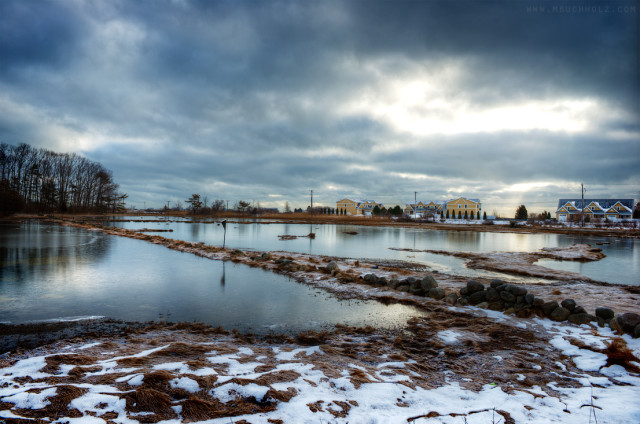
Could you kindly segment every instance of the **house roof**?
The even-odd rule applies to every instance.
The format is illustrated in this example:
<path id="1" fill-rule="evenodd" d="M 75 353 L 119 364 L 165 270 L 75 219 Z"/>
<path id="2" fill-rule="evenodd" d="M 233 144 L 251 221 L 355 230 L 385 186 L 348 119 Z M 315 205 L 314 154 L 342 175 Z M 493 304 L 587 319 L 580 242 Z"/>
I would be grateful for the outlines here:
<path id="1" fill-rule="evenodd" d="M 593 202 L 598 204 L 602 209 L 607 210 L 614 206 L 618 202 L 627 208 L 631 211 L 633 210 L 633 199 L 588 199 L 584 198 L 584 207 L 586 207 Z M 558 204 L 558 209 L 562 208 L 566 203 L 570 203 L 579 210 L 583 199 L 559 199 Z"/>
<path id="2" fill-rule="evenodd" d="M 471 198 L 461 197 L 457 197 L 459 198 L 454 198 L 447 201 L 446 203 L 453 202 L 457 200 L 463 199 L 466 200 L 471 201 L 476 203 L 480 203 L 480 199 L 476 198 Z"/>

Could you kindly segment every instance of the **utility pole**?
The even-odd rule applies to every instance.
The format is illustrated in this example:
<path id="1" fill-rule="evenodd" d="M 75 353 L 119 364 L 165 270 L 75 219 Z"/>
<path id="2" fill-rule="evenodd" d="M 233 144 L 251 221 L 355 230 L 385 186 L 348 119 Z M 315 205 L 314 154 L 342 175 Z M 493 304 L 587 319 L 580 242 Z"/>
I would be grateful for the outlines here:
<path id="1" fill-rule="evenodd" d="M 581 227 L 584 227 L 584 184 L 581 184 Z"/>
<path id="2" fill-rule="evenodd" d="M 225 212 L 228 212 L 228 206 L 229 200 L 226 200 L 226 208 Z"/>
<path id="3" fill-rule="evenodd" d="M 313 211 L 313 190 L 310 190 L 311 196 L 311 204 L 310 213 L 314 212 Z"/>
<path id="4" fill-rule="evenodd" d="M 417 191 L 414 191 L 414 205 L 417 204 Z"/>

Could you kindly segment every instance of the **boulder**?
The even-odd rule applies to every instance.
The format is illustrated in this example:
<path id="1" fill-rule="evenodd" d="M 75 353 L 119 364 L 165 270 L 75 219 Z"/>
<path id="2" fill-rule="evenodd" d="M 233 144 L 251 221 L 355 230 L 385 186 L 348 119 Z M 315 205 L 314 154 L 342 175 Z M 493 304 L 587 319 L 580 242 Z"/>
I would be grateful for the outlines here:
<path id="1" fill-rule="evenodd" d="M 539 298 L 534 298 L 532 304 L 534 307 L 541 308 L 544 304 L 545 303 L 543 299 Z"/>
<path id="2" fill-rule="evenodd" d="M 428 297 L 438 300 L 442 299 L 445 297 L 445 293 L 444 289 L 437 287 L 433 288 L 431 288 L 428 292 Z"/>
<path id="3" fill-rule="evenodd" d="M 516 297 L 516 303 L 524 304 L 525 303 L 524 298 L 524 296 L 518 295 Z"/>
<path id="4" fill-rule="evenodd" d="M 516 299 L 516 298 L 513 294 L 506 290 L 504 290 L 500 292 L 500 298 L 506 302 L 515 303 Z"/>
<path id="5" fill-rule="evenodd" d="M 469 294 L 470 295 L 476 292 L 483 291 L 485 288 L 483 284 L 475 280 L 468 280 L 467 285 L 466 287 Z"/>
<path id="6" fill-rule="evenodd" d="M 640 338 L 640 324 L 638 324 L 635 328 L 633 333 L 633 337 L 636 338 Z"/>
<path id="7" fill-rule="evenodd" d="M 640 325 L 640 315 L 636 313 L 624 313 L 616 317 L 616 321 L 617 323 L 623 331 L 628 333 L 633 334 L 636 326 Z"/>
<path id="8" fill-rule="evenodd" d="M 535 300 L 535 296 L 533 294 L 529 293 L 524 296 L 524 298 L 525 302 L 529 305 L 533 305 Z"/>
<path id="9" fill-rule="evenodd" d="M 469 301 L 472 305 L 476 305 L 487 300 L 487 292 L 483 290 L 481 291 L 477 291 L 473 293 L 469 296 Z"/>
<path id="10" fill-rule="evenodd" d="M 578 306 L 574 307 L 576 308 L 572 311 L 572 315 L 573 314 L 587 313 L 584 307 L 578 305 Z"/>
<path id="11" fill-rule="evenodd" d="M 409 285 L 403 284 L 401 284 L 396 287 L 396 290 L 406 292 L 408 292 L 410 288 Z"/>
<path id="12" fill-rule="evenodd" d="M 595 313 L 596 317 L 599 317 L 606 321 L 607 320 L 614 318 L 615 313 L 614 312 L 611 308 L 605 307 L 600 307 L 596 308 Z"/>
<path id="13" fill-rule="evenodd" d="M 576 324 L 584 324 L 588 323 L 592 321 L 596 321 L 596 317 L 592 315 L 585 313 L 575 313 L 569 315 L 568 320 L 569 321 Z"/>
<path id="14" fill-rule="evenodd" d="M 560 322 L 560 321 L 564 321 L 568 318 L 570 314 L 569 310 L 561 306 L 557 307 L 551 312 L 550 317 L 552 320 Z"/>
<path id="15" fill-rule="evenodd" d="M 549 301 L 540 306 L 545 316 L 549 317 L 554 310 L 559 307 L 558 303 L 555 301 Z"/>
<path id="16" fill-rule="evenodd" d="M 566 299 L 561 302 L 561 306 L 567 309 L 571 312 L 573 312 L 577 306 L 575 301 L 572 299 Z"/>
<path id="17" fill-rule="evenodd" d="M 469 292 L 466 286 L 460 289 L 459 292 L 461 296 L 468 296 L 469 294 Z"/>
<path id="18" fill-rule="evenodd" d="M 387 286 L 394 289 L 400 284 L 399 280 L 396 278 L 392 278 L 387 282 Z"/>
<path id="19" fill-rule="evenodd" d="M 500 286 L 505 284 L 502 280 L 498 279 L 491 280 L 490 287 L 495 289 Z"/>
<path id="20" fill-rule="evenodd" d="M 500 299 L 500 293 L 494 288 L 493 287 L 489 287 L 486 291 L 486 297 L 487 301 L 491 302 L 496 300 Z"/>
<path id="21" fill-rule="evenodd" d="M 485 301 L 486 302 L 482 302 L 475 306 L 479 307 L 477 308 L 488 309 L 489 305 L 489 303 Z"/>
<path id="22" fill-rule="evenodd" d="M 267 260 L 271 259 L 271 257 L 270 253 L 264 252 L 266 253 L 264 253 L 259 257 L 263 260 Z"/>
<path id="23" fill-rule="evenodd" d="M 527 290 L 525 287 L 517 285 L 512 285 L 510 291 L 510 292 L 516 296 L 524 296 L 527 294 Z"/>
<path id="24" fill-rule="evenodd" d="M 458 299 L 458 305 L 462 306 L 466 306 L 469 305 L 469 299 L 467 296 L 463 296 Z"/>
<path id="25" fill-rule="evenodd" d="M 407 279 L 406 277 L 404 284 L 406 284 L 413 287 L 417 287 L 419 285 L 420 281 L 417 277 L 408 277 Z"/>
<path id="26" fill-rule="evenodd" d="M 420 284 L 421 284 L 422 289 L 426 292 L 432 288 L 438 287 L 438 283 L 437 282 L 431 275 L 427 275 L 427 276 L 423 278 Z"/>
<path id="27" fill-rule="evenodd" d="M 378 281 L 378 277 L 374 274 L 366 274 L 363 278 L 365 284 L 372 285 L 376 284 Z"/>
<path id="28" fill-rule="evenodd" d="M 453 306 L 454 305 L 457 303 L 458 299 L 458 295 L 455 293 L 450 293 L 444 297 L 444 301 L 448 304 Z"/>

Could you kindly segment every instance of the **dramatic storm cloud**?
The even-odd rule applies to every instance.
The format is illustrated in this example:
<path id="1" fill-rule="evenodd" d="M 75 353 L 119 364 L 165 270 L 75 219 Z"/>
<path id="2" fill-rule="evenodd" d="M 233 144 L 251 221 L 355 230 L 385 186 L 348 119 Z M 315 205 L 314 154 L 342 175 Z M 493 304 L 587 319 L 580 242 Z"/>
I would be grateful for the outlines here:
<path id="1" fill-rule="evenodd" d="M 331 205 L 344 196 L 375 199 L 386 204 L 403 204 L 417 193 L 422 200 L 443 200 L 458 196 L 481 198 L 487 211 L 497 210 L 511 215 L 521 201 L 531 210 L 553 209 L 559 197 L 579 196 L 580 183 L 585 183 L 589 197 L 638 197 L 640 170 L 638 3 L 633 0 L 583 2 L 567 1 L 263 1 L 0 1 L 0 142 L 25 143 L 58 151 L 76 151 L 109 167 L 134 206 L 155 206 L 186 199 L 193 193 L 221 199 L 259 201 L 261 205 L 307 207 L 310 188 L 319 204 Z"/>

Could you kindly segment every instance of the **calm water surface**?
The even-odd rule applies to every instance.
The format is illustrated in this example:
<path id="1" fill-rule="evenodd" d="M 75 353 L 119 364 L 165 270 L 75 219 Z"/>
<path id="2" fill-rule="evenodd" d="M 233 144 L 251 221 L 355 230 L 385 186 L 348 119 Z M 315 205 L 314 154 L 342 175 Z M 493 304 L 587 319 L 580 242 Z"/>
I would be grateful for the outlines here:
<path id="1" fill-rule="evenodd" d="M 105 316 L 124 320 L 141 321 L 164 319 L 171 321 L 201 321 L 209 324 L 261 333 L 272 331 L 281 332 L 323 328 L 338 323 L 353 325 L 373 325 L 386 328 L 402 325 L 412 316 L 425 314 L 414 308 L 402 305 L 387 306 L 371 301 L 341 301 L 323 291 L 298 283 L 283 276 L 241 265 L 210 260 L 141 241 L 73 228 L 35 222 L 0 224 L 0 322 L 22 323 L 26 321 L 88 316 Z"/>
<path id="2" fill-rule="evenodd" d="M 425 229 L 323 224 L 272 223 L 247 220 L 242 223 L 231 223 L 227 224 L 226 247 L 264 251 L 277 250 L 353 258 L 396 259 L 412 261 L 427 265 L 437 271 L 473 277 L 478 276 L 497 277 L 515 280 L 530 280 L 486 271 L 466 269 L 464 259 L 422 252 L 395 251 L 389 248 L 405 248 L 421 250 L 441 250 L 469 252 L 516 251 L 532 252 L 545 247 L 560 247 L 580 243 L 585 243 L 601 248 L 607 257 L 601 261 L 585 263 L 545 260 L 537 263 L 552 268 L 577 272 L 594 280 L 631 285 L 640 285 L 640 240 L 555 234 L 526 234 L 450 231 Z M 131 229 L 153 228 L 174 230 L 157 234 L 170 238 L 221 246 L 223 239 L 223 227 L 214 222 L 187 222 L 183 219 L 166 222 L 140 222 L 141 217 L 132 217 L 138 222 L 115 222 L 108 224 Z M 277 235 L 305 235 L 311 232 L 317 234 L 315 239 L 301 238 L 290 240 L 280 240 Z M 353 236 L 345 232 L 358 232 Z"/>

